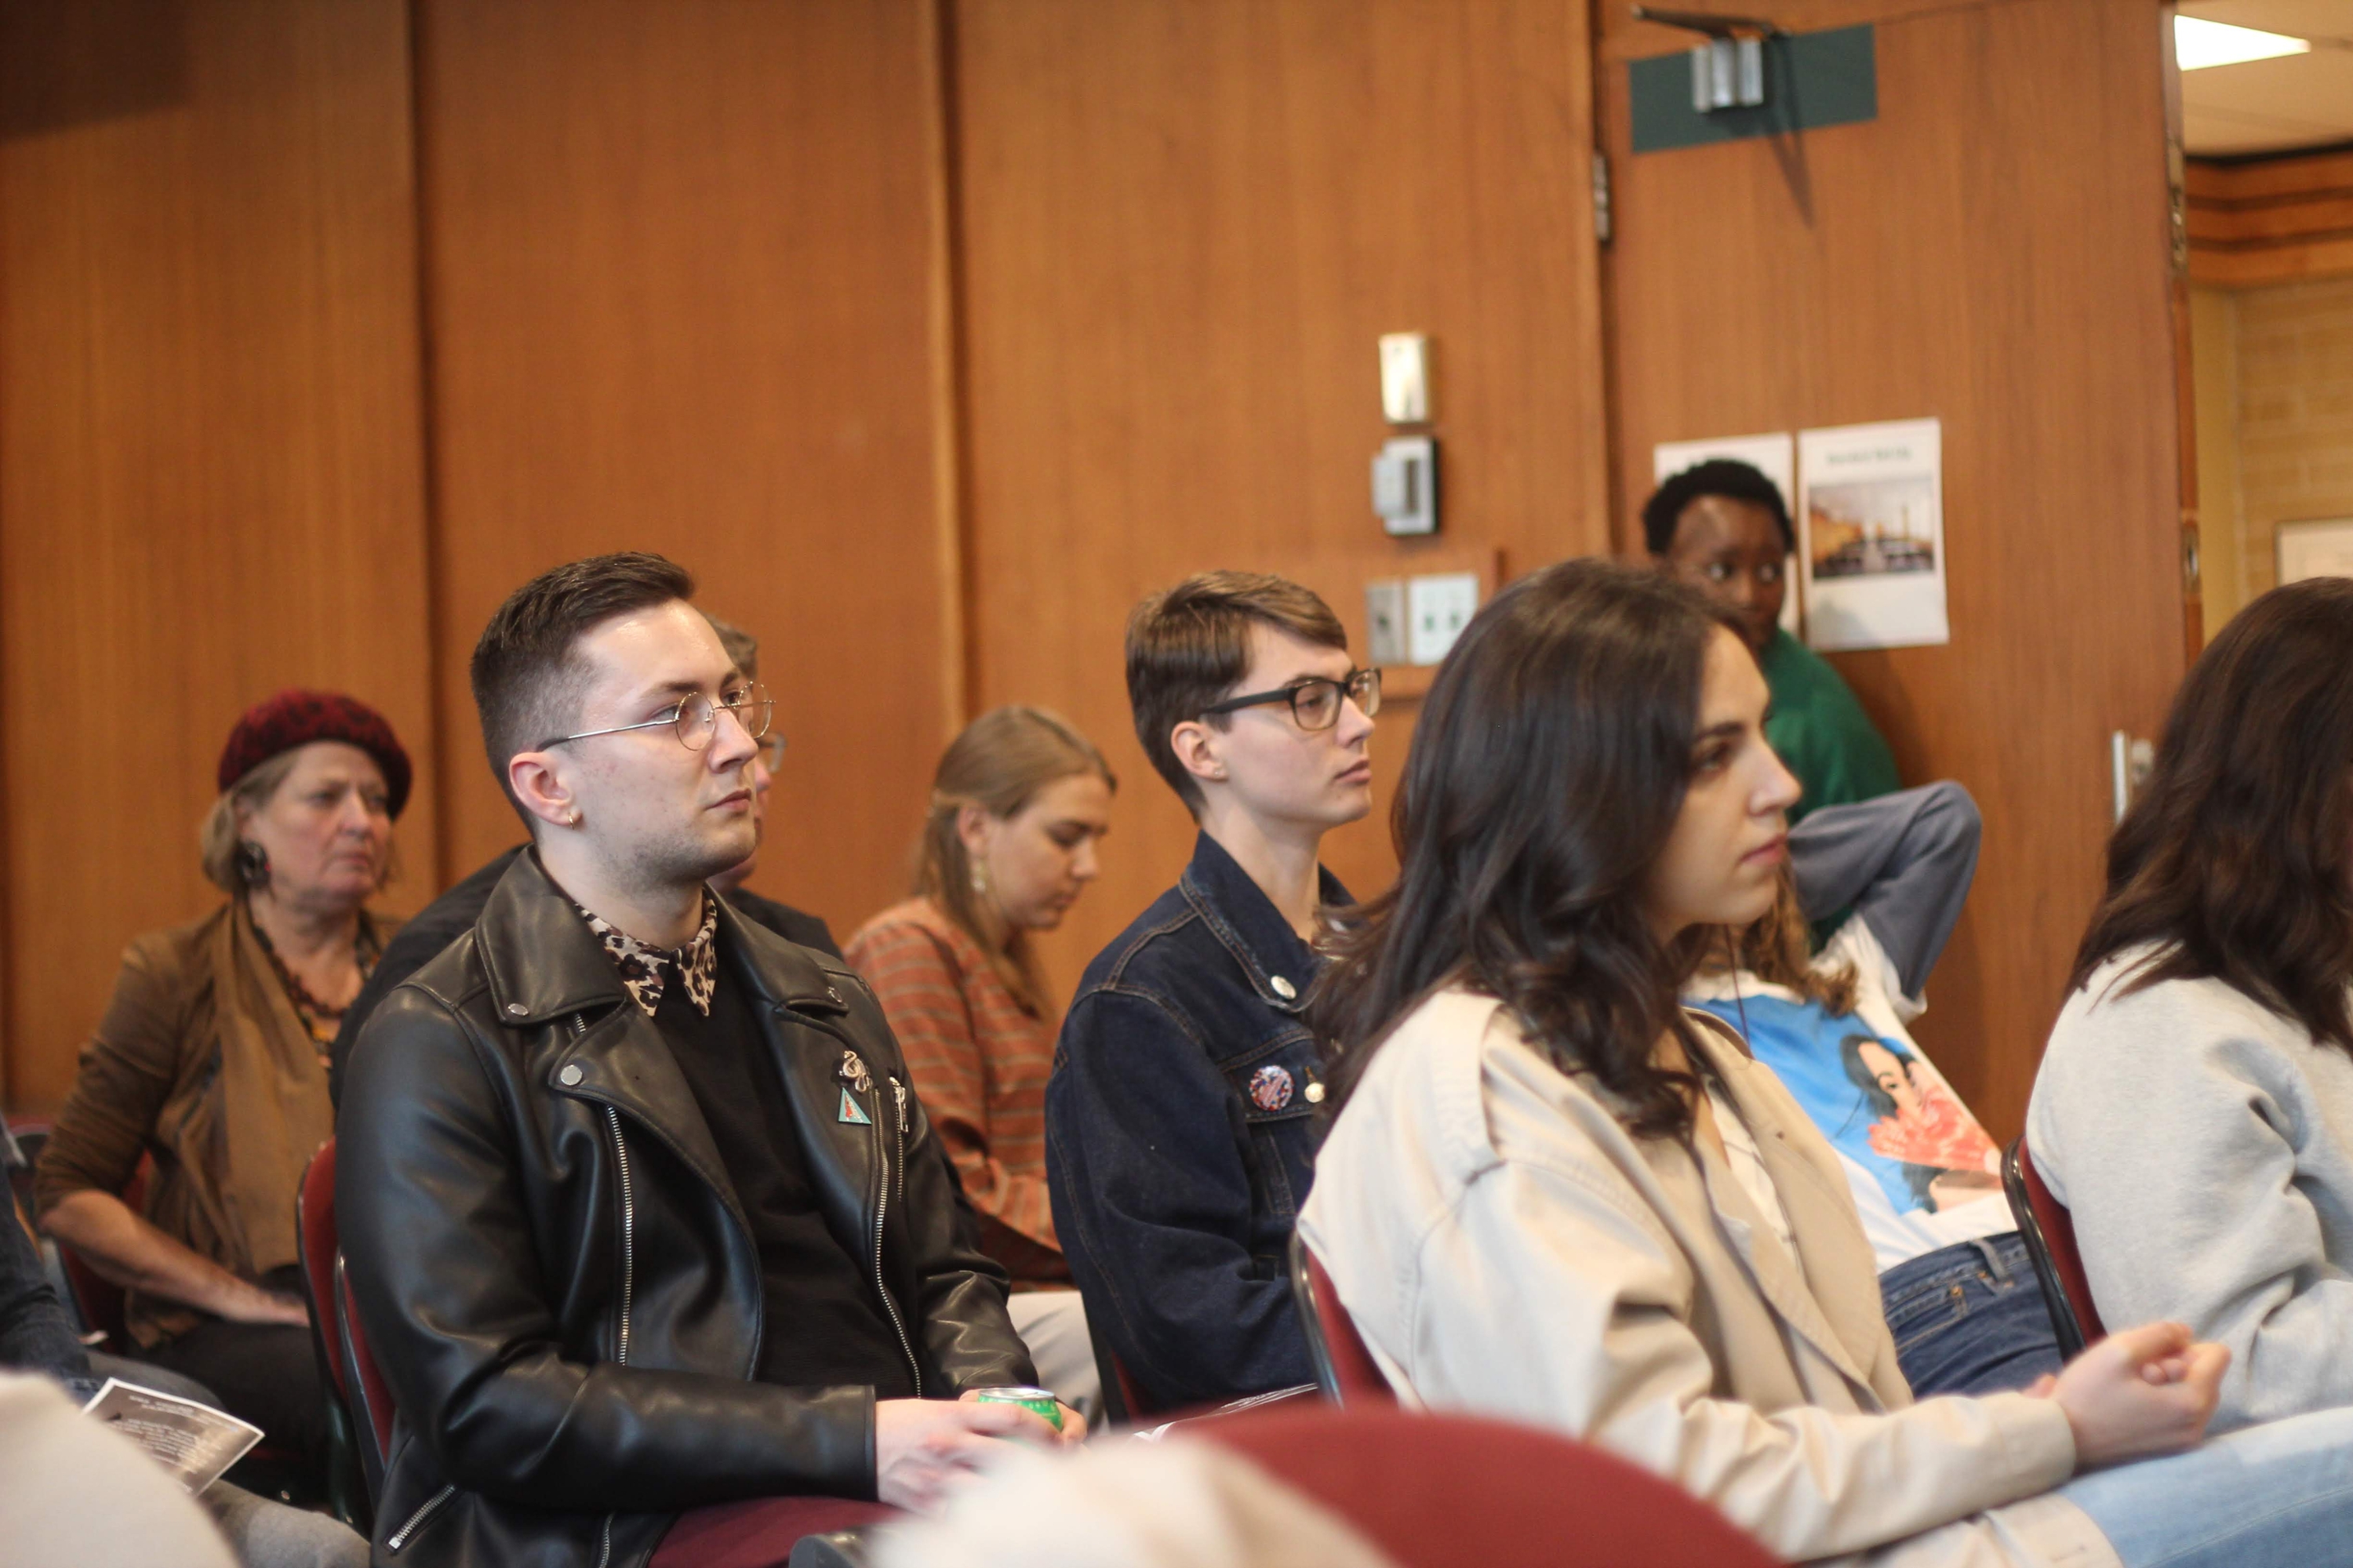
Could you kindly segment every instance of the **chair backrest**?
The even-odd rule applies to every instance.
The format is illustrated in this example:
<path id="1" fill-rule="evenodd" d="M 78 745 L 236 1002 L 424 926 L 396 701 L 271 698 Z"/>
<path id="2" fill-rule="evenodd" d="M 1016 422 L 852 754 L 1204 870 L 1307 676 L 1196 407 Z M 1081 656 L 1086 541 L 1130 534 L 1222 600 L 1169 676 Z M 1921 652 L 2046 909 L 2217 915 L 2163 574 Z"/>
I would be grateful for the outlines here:
<path id="1" fill-rule="evenodd" d="M 1555 1433 L 1492 1420 L 1359 1406 L 1341 1411 L 1318 1403 L 1199 1426 L 1192 1434 L 1228 1447 L 1345 1520 L 1403 1568 L 1584 1568 L 1637 1563 L 1654 1568 L 1767 1568 L 1775 1559 L 1704 1503 L 1630 1462 Z"/>
<path id="2" fill-rule="evenodd" d="M 380 1503 L 396 1413 L 391 1392 L 372 1354 L 349 1283 L 345 1260 L 339 1251 L 334 1260 L 332 1299 L 337 1309 L 342 1353 L 340 1381 L 345 1386 L 371 1506 Z"/>
<path id="3" fill-rule="evenodd" d="M 1295 1230 L 1290 1240 L 1289 1257 L 1292 1289 L 1317 1382 L 1324 1394 L 1335 1404 L 1395 1405 L 1396 1395 L 1356 1328 L 1326 1271 Z"/>
<path id="4" fill-rule="evenodd" d="M 310 1317 L 326 1414 L 328 1502 L 336 1518 L 364 1535 L 369 1533 L 373 1514 L 373 1499 L 346 1383 L 341 1316 L 336 1309 L 335 1266 L 340 1255 L 334 1205 L 335 1143 L 331 1138 L 307 1164 L 297 1191 L 297 1234 L 303 1296 Z"/>
<path id="5" fill-rule="evenodd" d="M 324 1384 L 333 1397 L 343 1398 L 340 1365 L 342 1357 L 340 1324 L 333 1310 L 333 1269 L 340 1245 L 334 1213 L 335 1143 L 332 1138 L 322 1146 L 305 1168 L 297 1193 L 297 1231 L 301 1278 Z"/>
<path id="6" fill-rule="evenodd" d="M 2003 1185 L 2013 1216 L 2037 1276 L 2063 1358 L 2070 1359 L 2106 1333 L 2095 1307 L 2081 1259 L 2069 1211 L 2048 1188 L 2036 1171 L 2024 1136 L 2010 1143 L 2002 1160 Z"/>

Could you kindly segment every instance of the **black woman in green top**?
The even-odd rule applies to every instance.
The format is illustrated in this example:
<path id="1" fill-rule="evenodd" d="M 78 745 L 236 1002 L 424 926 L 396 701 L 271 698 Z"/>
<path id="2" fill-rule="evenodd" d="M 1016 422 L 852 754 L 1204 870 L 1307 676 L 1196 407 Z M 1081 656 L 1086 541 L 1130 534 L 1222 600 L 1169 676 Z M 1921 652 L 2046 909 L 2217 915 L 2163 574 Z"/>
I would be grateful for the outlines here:
<path id="1" fill-rule="evenodd" d="M 1831 665 L 1779 626 L 1788 556 L 1796 551 L 1794 533 L 1785 500 L 1772 480 L 1748 463 L 1716 458 L 1687 469 L 1668 479 L 1645 503 L 1642 515 L 1648 550 L 1662 567 L 1736 609 L 1771 693 L 1771 715 L 1764 727 L 1768 740 L 1804 788 L 1800 802 L 1788 813 L 1792 823 L 1812 809 L 1871 799 L 1901 789 L 1892 755 L 1848 686 Z"/>

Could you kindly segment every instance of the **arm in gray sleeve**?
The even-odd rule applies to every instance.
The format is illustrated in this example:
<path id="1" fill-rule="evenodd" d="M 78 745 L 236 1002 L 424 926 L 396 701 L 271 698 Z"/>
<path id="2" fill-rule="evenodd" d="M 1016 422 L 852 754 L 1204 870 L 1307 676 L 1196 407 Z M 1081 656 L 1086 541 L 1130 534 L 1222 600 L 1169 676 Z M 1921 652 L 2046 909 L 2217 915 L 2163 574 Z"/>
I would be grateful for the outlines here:
<path id="1" fill-rule="evenodd" d="M 1951 934 L 1973 880 L 1981 831 L 1980 812 L 1959 783 L 1945 781 L 1867 800 L 1814 810 L 1790 831 L 1789 850 L 1801 906 L 1810 920 L 1850 907 L 1863 919 L 1894 965 L 1906 996 L 1918 996 Z"/>

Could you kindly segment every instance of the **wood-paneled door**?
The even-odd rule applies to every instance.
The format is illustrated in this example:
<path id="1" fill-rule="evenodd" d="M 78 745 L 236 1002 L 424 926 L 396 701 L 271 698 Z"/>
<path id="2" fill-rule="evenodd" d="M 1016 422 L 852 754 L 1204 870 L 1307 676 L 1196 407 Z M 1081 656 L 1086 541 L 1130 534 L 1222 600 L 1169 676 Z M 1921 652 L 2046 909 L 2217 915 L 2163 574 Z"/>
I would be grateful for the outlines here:
<path id="1" fill-rule="evenodd" d="M 1955 941 L 1933 980 L 1920 1038 L 1998 1137 L 2016 1132 L 2075 944 L 2094 900 L 2112 808 L 2107 738 L 2115 729 L 2153 736 L 2184 666 L 2179 475 L 2163 96 L 2162 10 L 2144 0 L 2030 0 L 1930 5 L 1904 0 L 1782 0 L 1764 9 L 1795 30 L 1874 24 L 1878 117 L 1800 136 L 1632 154 L 1627 61 L 1682 50 L 1690 36 L 1631 21 L 1624 5 L 1603 7 L 1598 62 L 1600 129 L 1614 176 L 1616 233 L 1607 259 L 1620 547 L 1641 548 L 1636 519 L 1655 441 L 1929 416 L 1942 418 L 1951 642 L 1942 647 L 1841 654 L 1832 658 L 1889 739 L 1907 783 L 1957 778 L 1975 793 L 1987 822 L 1977 885 Z"/>
<path id="2" fill-rule="evenodd" d="M 1124 618 L 1142 594 L 1206 567 L 1279 570 L 1316 586 L 1360 637 L 1365 578 L 1505 559 L 1513 570 L 1609 547 L 1596 249 L 1591 227 L 1588 11 L 1583 0 L 963 0 L 947 7 L 955 117 L 974 709 L 1023 701 L 1062 710 L 1099 742 L 1123 779 L 1102 879 L 1044 951 L 1056 987 L 1066 994 L 1087 959 L 1176 877 L 1190 850 L 1193 827 L 1133 739 L 1120 652 Z M 1368 461 L 1384 438 L 1376 339 L 1396 330 L 1431 335 L 1444 514 L 1440 536 L 1424 546 L 1387 538 L 1370 510 Z M 1379 891 L 1393 874 L 1386 818 L 1414 705 L 1398 700 L 1378 720 L 1375 817 L 1331 839 L 1326 860 L 1361 895 Z"/>

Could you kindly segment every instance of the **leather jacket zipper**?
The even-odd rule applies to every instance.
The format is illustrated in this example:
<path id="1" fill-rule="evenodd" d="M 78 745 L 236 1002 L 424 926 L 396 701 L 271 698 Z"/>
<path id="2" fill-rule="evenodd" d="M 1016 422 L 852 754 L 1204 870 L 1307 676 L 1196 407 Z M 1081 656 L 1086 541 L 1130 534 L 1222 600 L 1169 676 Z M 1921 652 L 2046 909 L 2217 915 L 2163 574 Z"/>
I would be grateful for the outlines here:
<path id="1" fill-rule="evenodd" d="M 882 1150 L 880 1126 L 875 1128 L 881 1179 L 875 1222 L 873 1257 L 874 1280 L 880 1296 L 892 1324 L 908 1363 L 917 1398 L 923 1394 L 920 1367 L 896 1303 L 887 1287 L 882 1270 L 883 1234 L 890 1197 L 892 1164 L 892 1156 Z M 894 1139 L 899 1164 L 903 1168 L 907 1089 L 894 1075 L 888 1079 L 895 1098 Z"/>
<path id="2" fill-rule="evenodd" d="M 634 1278 L 634 1207 L 629 1164 L 618 1114 L 613 1107 L 603 1107 L 614 1139 L 618 1172 L 621 1202 L 622 1287 L 616 1364 L 626 1365 L 628 1354 Z"/>
<path id="3" fill-rule="evenodd" d="M 621 1301 L 615 1364 L 627 1365 L 634 1279 L 634 1206 L 628 1159 L 617 1111 L 608 1104 L 603 1107 L 614 1142 L 621 1201 L 622 1284 Z M 607 1568 L 611 1559 L 614 1514 L 607 1512 L 601 1524 L 596 1568 Z M 587 1025 L 583 1015 L 575 1012 L 568 1020 L 575 1038 L 586 1033 Z"/>
<path id="4" fill-rule="evenodd" d="M 445 1485 L 423 1503 L 400 1528 L 386 1539 L 385 1547 L 387 1555 L 397 1555 L 412 1537 L 454 1495 L 456 1489 L 453 1483 Z"/>

